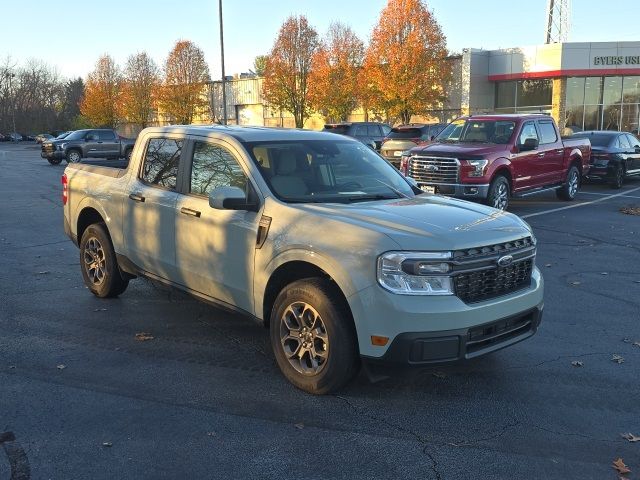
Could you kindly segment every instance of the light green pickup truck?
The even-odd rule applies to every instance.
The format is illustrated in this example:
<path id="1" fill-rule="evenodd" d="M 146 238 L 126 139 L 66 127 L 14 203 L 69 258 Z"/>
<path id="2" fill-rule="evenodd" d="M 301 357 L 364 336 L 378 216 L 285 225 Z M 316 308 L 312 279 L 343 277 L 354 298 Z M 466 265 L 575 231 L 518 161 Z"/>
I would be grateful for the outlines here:
<path id="1" fill-rule="evenodd" d="M 275 358 L 285 377 L 300 389 L 317 394 L 329 393 L 345 385 L 364 364 L 425 365 L 470 359 L 516 343 L 533 335 L 540 324 L 543 306 L 543 279 L 535 264 L 536 240 L 529 226 L 514 214 L 455 199 L 423 193 L 374 151 L 355 140 L 328 133 L 252 127 L 176 126 L 145 129 L 138 138 L 129 165 L 77 163 L 68 165 L 62 178 L 65 231 L 80 249 L 81 270 L 87 287 L 100 298 L 122 295 L 131 279 L 142 275 L 189 292 L 200 299 L 240 311 L 268 325 Z"/>

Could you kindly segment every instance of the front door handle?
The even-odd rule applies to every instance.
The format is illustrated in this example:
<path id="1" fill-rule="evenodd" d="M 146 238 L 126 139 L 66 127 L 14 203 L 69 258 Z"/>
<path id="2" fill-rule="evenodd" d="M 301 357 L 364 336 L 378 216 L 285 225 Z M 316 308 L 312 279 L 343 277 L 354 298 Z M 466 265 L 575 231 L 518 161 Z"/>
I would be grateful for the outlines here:
<path id="1" fill-rule="evenodd" d="M 131 193 L 129 196 L 130 199 L 141 203 L 145 202 L 145 197 L 140 195 L 136 193 Z"/>
<path id="2" fill-rule="evenodd" d="M 544 157 L 545 155 L 545 154 L 543 151 L 542 153 L 538 153 L 537 157 L 538 156 L 540 158 Z"/>
<path id="3" fill-rule="evenodd" d="M 182 207 L 181 209 L 181 213 L 199 218 L 201 216 L 201 212 L 196 210 L 185 207 Z"/>

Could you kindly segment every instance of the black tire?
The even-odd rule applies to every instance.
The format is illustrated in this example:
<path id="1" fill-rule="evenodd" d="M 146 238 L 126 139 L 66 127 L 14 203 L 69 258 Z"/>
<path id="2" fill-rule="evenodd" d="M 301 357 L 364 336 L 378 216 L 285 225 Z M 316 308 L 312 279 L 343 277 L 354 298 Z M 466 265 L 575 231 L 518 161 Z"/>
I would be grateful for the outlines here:
<path id="1" fill-rule="evenodd" d="M 509 204 L 510 195 L 511 195 L 509 180 L 503 175 L 497 175 L 491 182 L 486 200 L 486 204 L 494 208 L 501 210 L 506 210 Z"/>
<path id="2" fill-rule="evenodd" d="M 623 185 L 625 176 L 625 167 L 621 164 L 616 167 L 614 177 L 610 180 L 609 184 L 611 188 L 616 189 L 621 189 Z"/>
<path id="3" fill-rule="evenodd" d="M 358 372 L 360 365 L 356 332 L 349 309 L 334 283 L 322 278 L 308 278 L 291 283 L 282 290 L 275 301 L 270 320 L 270 338 L 275 357 L 279 367 L 286 378 L 296 387 L 309 393 L 320 395 L 336 391 L 349 382 Z M 314 367 L 310 361 L 311 357 L 317 358 L 326 357 Z M 305 333 L 303 325 L 307 325 Z M 316 351 L 322 354 L 317 356 Z"/>
<path id="4" fill-rule="evenodd" d="M 62 159 L 58 158 L 48 158 L 47 161 L 52 165 L 57 165 L 61 163 Z"/>
<path id="5" fill-rule="evenodd" d="M 580 172 L 578 168 L 573 164 L 569 169 L 567 175 L 567 179 L 563 186 L 556 190 L 556 194 L 558 198 L 566 201 L 570 201 L 574 200 L 578 192 L 580 185 Z"/>
<path id="6" fill-rule="evenodd" d="M 123 278 L 118 266 L 112 243 L 104 223 L 98 223 L 89 226 L 83 233 L 80 243 L 80 263 L 83 279 L 85 284 L 93 294 L 101 298 L 107 298 L 116 297 L 125 291 L 129 283 L 128 279 Z"/>
<path id="7" fill-rule="evenodd" d="M 76 149 L 70 149 L 66 154 L 66 159 L 67 163 L 75 163 L 79 162 L 82 158 L 82 155 L 80 151 Z"/>

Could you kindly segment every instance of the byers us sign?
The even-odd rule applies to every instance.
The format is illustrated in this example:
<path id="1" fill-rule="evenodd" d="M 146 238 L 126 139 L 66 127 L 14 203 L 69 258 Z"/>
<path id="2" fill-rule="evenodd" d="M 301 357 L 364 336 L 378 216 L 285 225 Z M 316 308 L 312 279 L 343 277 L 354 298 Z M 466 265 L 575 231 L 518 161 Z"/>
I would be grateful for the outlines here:
<path id="1" fill-rule="evenodd" d="M 615 65 L 640 65 L 640 55 L 636 56 L 595 56 L 593 59 L 593 64 L 596 65 L 608 65 L 606 66 Z"/>

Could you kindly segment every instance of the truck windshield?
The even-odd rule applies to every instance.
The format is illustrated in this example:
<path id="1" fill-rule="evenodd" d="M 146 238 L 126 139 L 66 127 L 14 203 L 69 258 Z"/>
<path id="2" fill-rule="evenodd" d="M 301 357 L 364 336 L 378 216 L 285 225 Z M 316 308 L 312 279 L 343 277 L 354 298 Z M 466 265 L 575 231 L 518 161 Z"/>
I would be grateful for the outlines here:
<path id="1" fill-rule="evenodd" d="M 356 141 L 314 140 L 295 140 L 245 143 L 246 148 L 273 193 L 280 199 L 287 202 L 302 203 L 329 203 L 333 202 L 350 203 L 361 201 L 415 197 L 414 192 L 405 178 L 393 167 L 368 147 Z"/>
<path id="2" fill-rule="evenodd" d="M 436 137 L 436 141 L 447 143 L 480 143 L 507 144 L 511 137 L 515 128 L 515 122 L 502 120 L 481 120 L 469 119 L 467 120 L 457 120 L 451 123 Z"/>

